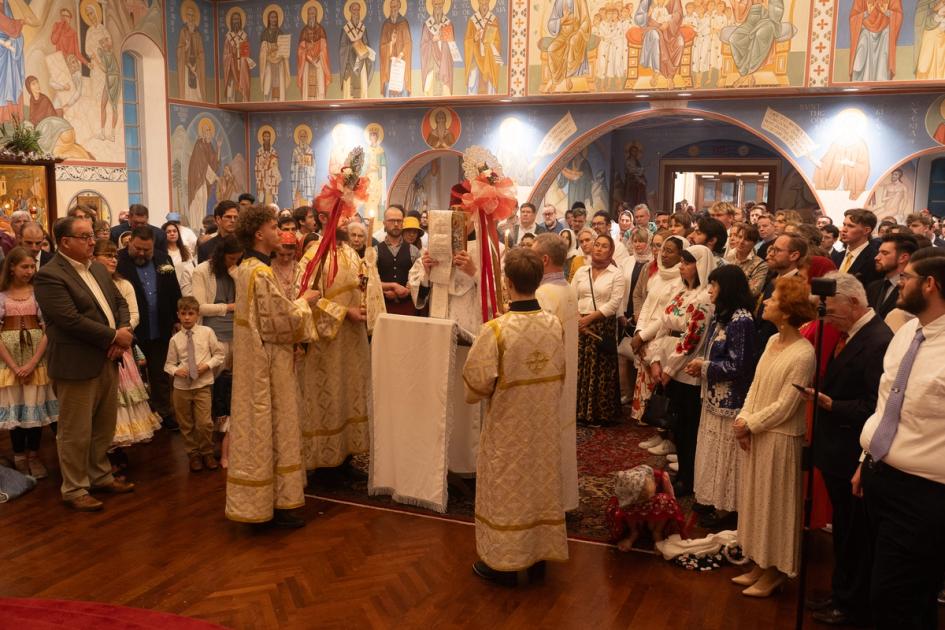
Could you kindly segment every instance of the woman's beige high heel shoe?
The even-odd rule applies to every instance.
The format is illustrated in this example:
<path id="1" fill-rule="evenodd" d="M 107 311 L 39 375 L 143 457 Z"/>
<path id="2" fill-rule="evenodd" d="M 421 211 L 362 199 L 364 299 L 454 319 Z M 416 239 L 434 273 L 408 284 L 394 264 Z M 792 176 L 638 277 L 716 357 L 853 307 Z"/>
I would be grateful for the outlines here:
<path id="1" fill-rule="evenodd" d="M 743 591 L 742 594 L 750 597 L 765 598 L 770 596 L 776 591 L 780 591 L 783 587 L 787 578 L 785 574 L 773 568 L 769 568 L 760 579 L 751 586 Z"/>
<path id="2" fill-rule="evenodd" d="M 764 572 L 762 568 L 755 566 L 752 570 L 731 579 L 732 582 L 741 586 L 750 586 L 754 584 L 763 576 Z"/>

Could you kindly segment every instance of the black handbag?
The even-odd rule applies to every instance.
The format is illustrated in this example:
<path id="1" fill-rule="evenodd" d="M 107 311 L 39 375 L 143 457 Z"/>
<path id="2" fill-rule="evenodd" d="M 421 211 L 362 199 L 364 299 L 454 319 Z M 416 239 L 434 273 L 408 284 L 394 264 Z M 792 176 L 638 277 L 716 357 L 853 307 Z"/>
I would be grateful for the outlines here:
<path id="1" fill-rule="evenodd" d="M 670 429 L 676 424 L 676 413 L 672 407 L 670 398 L 666 395 L 665 390 L 662 384 L 658 384 L 647 403 L 642 419 L 645 424 L 658 428 L 665 429 Z"/>
<path id="2" fill-rule="evenodd" d="M 617 340 L 616 336 L 604 335 L 597 343 L 598 350 L 601 354 L 610 355 L 616 355 L 618 346 Z M 587 268 L 594 309 L 597 311 L 596 299 L 593 286 L 593 279 L 590 268 Z"/>

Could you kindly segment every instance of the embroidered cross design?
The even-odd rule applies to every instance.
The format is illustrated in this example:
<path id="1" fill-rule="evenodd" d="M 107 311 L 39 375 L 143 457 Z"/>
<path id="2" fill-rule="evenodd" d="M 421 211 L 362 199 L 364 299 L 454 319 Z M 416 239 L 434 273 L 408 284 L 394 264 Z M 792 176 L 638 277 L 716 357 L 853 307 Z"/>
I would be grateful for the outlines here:
<path id="1" fill-rule="evenodd" d="M 525 363 L 533 374 L 538 374 L 542 370 L 549 360 L 549 358 L 539 350 L 535 350 L 527 358 Z"/>

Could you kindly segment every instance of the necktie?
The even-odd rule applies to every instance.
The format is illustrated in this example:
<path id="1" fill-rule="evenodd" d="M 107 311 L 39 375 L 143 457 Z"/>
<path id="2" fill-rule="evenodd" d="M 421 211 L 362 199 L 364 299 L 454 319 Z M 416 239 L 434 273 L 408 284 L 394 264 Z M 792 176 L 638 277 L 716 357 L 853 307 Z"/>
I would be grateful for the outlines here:
<path id="1" fill-rule="evenodd" d="M 839 270 L 842 273 L 847 273 L 853 261 L 853 256 L 852 252 L 848 252 L 845 257 L 843 261 Z"/>
<path id="2" fill-rule="evenodd" d="M 196 353 L 192 330 L 186 330 L 187 342 L 187 361 L 189 376 L 191 380 L 196 380 L 198 376 L 198 369 L 195 355 Z"/>
<path id="3" fill-rule="evenodd" d="M 841 333 L 839 340 L 835 347 L 833 355 L 836 359 L 845 347 L 848 339 L 848 333 Z"/>
<path id="4" fill-rule="evenodd" d="M 925 338 L 921 328 L 919 328 L 906 354 L 902 357 L 898 371 L 887 399 L 882 418 L 873 435 L 869 445 L 869 452 L 874 461 L 880 461 L 887 455 L 897 431 L 906 387 L 919 347 Z"/>

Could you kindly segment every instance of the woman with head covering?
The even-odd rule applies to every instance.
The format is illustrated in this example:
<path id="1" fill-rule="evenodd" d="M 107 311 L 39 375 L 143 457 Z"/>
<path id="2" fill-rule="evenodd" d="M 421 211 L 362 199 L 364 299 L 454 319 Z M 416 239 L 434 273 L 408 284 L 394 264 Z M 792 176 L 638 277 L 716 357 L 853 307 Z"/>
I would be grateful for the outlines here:
<path id="1" fill-rule="evenodd" d="M 598 233 L 588 227 L 578 231 L 575 236 L 577 244 L 578 253 L 572 260 L 569 277 L 569 282 L 574 278 L 578 270 L 590 264 L 591 252 Z"/>
<path id="2" fill-rule="evenodd" d="M 565 277 L 569 282 L 572 277 L 571 270 L 572 264 L 577 256 L 582 254 L 575 235 L 571 229 L 565 227 L 559 234 L 560 238 L 564 241 L 567 246 L 567 252 L 563 269 Z"/>
<path id="3" fill-rule="evenodd" d="M 627 234 L 627 247 L 633 257 L 632 267 L 628 261 L 627 268 L 629 279 L 629 287 L 627 293 L 627 298 L 623 308 L 623 315 L 618 320 L 621 339 L 626 335 L 632 336 L 635 328 L 635 318 L 633 294 L 636 288 L 641 282 L 645 283 L 649 278 L 648 269 L 654 256 L 649 246 L 653 236 L 645 227 L 639 228 L 631 228 Z M 632 391 L 635 378 L 633 371 L 633 361 L 621 354 L 620 363 L 621 393 L 621 404 L 629 404 L 632 399 Z"/>
<path id="4" fill-rule="evenodd" d="M 679 271 L 683 286 L 672 298 L 659 315 L 659 328 L 651 344 L 650 371 L 652 379 L 665 387 L 676 417 L 675 425 L 671 427 L 678 452 L 677 466 L 669 465 L 679 471 L 675 487 L 677 496 L 684 496 L 692 493 L 696 443 L 701 412 L 700 377 L 687 374 L 684 369 L 689 361 L 700 354 L 705 341 L 706 330 L 714 308 L 710 298 L 708 277 L 716 265 L 712 251 L 702 245 L 694 245 L 682 251 Z"/>
<path id="5" fill-rule="evenodd" d="M 647 295 L 637 316 L 635 333 L 631 345 L 636 356 L 637 374 L 631 406 L 631 417 L 641 422 L 646 404 L 652 394 L 656 383 L 650 378 L 649 359 L 651 353 L 649 342 L 653 340 L 659 329 L 659 314 L 682 286 L 679 271 L 682 250 L 690 245 L 686 239 L 674 236 L 664 239 L 657 259 L 657 271 L 647 282 Z M 657 434 L 644 448 L 659 447 L 667 451 L 655 454 L 667 454 L 673 452 L 671 443 L 662 446 L 663 438 Z"/>
<path id="6" fill-rule="evenodd" d="M 606 234 L 595 237 L 591 250 L 590 264 L 576 271 L 571 283 L 577 293 L 579 318 L 578 380 L 577 422 L 590 425 L 610 425 L 619 418 L 619 384 L 616 348 L 617 342 L 617 316 L 626 292 L 624 273 L 613 262 L 615 244 L 612 238 Z"/>

